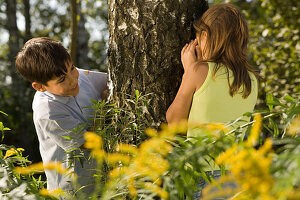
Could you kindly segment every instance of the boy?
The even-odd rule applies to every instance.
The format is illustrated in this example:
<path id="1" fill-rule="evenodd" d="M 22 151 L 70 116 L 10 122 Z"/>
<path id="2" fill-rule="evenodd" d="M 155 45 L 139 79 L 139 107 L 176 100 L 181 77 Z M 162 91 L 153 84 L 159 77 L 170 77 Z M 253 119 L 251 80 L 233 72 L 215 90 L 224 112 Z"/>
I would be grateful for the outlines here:
<path id="1" fill-rule="evenodd" d="M 77 134 L 72 131 L 74 128 L 79 127 L 80 132 L 86 132 L 88 127 L 83 125 L 90 124 L 89 118 L 93 112 L 87 107 L 91 106 L 91 99 L 101 100 L 101 94 L 105 92 L 107 85 L 107 73 L 87 71 L 76 68 L 72 63 L 70 55 L 60 42 L 44 37 L 40 38 L 34 38 L 26 42 L 24 46 L 18 54 L 16 58 L 16 67 L 18 72 L 26 79 L 32 83 L 32 87 L 37 91 L 34 97 L 32 106 L 33 110 L 33 118 L 40 145 L 40 152 L 44 163 L 51 161 L 62 162 L 65 168 L 69 168 L 72 162 L 72 168 L 78 176 L 78 183 L 82 186 L 90 184 L 92 180 L 91 171 L 93 168 L 93 164 L 84 162 L 83 166 L 77 161 L 70 160 L 71 150 L 81 147 L 85 142 L 81 134 Z M 68 177 L 60 174 L 53 170 L 51 171 L 46 170 L 47 184 L 47 189 L 56 189 L 60 188 L 66 191 L 72 191 L 73 188 Z"/>

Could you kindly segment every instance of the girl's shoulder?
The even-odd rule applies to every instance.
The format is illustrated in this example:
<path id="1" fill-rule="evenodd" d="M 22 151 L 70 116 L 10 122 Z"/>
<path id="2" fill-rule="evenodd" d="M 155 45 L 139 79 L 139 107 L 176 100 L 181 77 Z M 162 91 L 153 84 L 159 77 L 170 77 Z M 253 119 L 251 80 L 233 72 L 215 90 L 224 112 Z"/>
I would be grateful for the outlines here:
<path id="1" fill-rule="evenodd" d="M 209 75 L 210 68 L 209 63 L 197 62 L 194 66 L 194 79 L 196 86 L 196 90 L 198 90 L 203 84 L 207 78 L 208 73 Z"/>
<path id="2" fill-rule="evenodd" d="M 196 62 L 193 66 L 193 71 L 197 74 L 203 76 L 203 75 L 208 73 L 210 66 L 210 64 L 206 62 Z"/>

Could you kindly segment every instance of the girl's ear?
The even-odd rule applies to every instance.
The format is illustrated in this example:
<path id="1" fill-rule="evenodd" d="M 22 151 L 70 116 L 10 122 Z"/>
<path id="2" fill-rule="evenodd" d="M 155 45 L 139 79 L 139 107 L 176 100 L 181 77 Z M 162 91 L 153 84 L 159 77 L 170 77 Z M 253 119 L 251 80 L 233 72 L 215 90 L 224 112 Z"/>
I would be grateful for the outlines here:
<path id="1" fill-rule="evenodd" d="M 202 31 L 201 33 L 201 37 L 206 40 L 207 40 L 207 32 L 206 31 Z"/>
<path id="2" fill-rule="evenodd" d="M 38 82 L 34 82 L 33 81 L 32 86 L 35 90 L 42 92 L 45 92 L 46 90 L 43 84 L 37 83 Z"/>

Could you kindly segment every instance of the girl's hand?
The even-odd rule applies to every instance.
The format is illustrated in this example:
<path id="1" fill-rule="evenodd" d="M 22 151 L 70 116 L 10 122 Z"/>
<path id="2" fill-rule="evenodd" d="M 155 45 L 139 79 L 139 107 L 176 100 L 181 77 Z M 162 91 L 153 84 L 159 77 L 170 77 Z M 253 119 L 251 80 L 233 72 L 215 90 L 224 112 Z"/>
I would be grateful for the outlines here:
<path id="1" fill-rule="evenodd" d="M 181 61 L 183 65 L 185 73 L 186 72 L 191 68 L 191 67 L 194 63 L 198 61 L 198 57 L 197 57 L 196 53 L 197 39 L 193 40 L 188 44 L 186 44 L 183 48 L 181 52 Z M 198 53 L 198 48 L 197 50 L 197 55 Z"/>

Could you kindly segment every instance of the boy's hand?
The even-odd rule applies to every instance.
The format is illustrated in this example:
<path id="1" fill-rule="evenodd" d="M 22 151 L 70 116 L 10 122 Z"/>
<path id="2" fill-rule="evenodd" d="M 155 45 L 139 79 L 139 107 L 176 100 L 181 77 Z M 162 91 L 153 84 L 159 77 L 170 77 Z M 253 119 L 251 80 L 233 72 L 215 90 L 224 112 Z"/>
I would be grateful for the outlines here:
<path id="1" fill-rule="evenodd" d="M 193 64 L 198 61 L 198 58 L 196 54 L 196 50 L 197 48 L 197 54 L 201 53 L 200 52 L 198 48 L 195 47 L 197 47 L 197 40 L 193 40 L 188 44 L 186 44 L 183 48 L 181 52 L 181 59 L 184 69 L 185 73 L 186 72 L 191 68 L 192 64 Z"/>
<path id="2" fill-rule="evenodd" d="M 101 96 L 102 101 L 103 100 L 107 100 L 108 96 L 108 89 L 106 89 L 102 91 Z"/>

